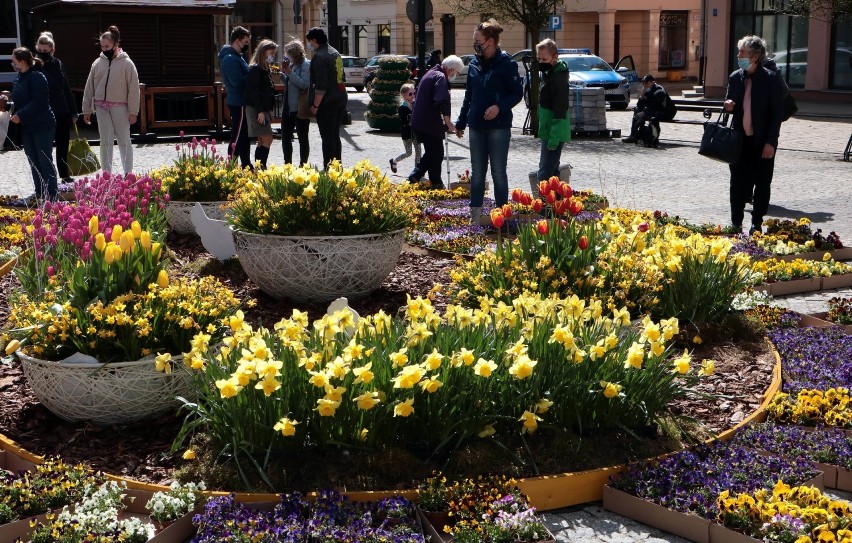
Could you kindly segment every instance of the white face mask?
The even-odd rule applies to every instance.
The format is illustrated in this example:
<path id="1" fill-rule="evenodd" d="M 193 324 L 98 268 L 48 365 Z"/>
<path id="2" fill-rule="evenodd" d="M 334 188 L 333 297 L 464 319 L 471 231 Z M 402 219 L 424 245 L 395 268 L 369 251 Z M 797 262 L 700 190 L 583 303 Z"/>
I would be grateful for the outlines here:
<path id="1" fill-rule="evenodd" d="M 307 48 L 308 52 L 313 53 L 314 53 L 316 49 L 312 42 L 308 42 L 307 44 Z"/>
<path id="2" fill-rule="evenodd" d="M 274 55 L 268 55 L 266 59 L 268 64 L 273 64 L 275 60 L 275 59 Z"/>

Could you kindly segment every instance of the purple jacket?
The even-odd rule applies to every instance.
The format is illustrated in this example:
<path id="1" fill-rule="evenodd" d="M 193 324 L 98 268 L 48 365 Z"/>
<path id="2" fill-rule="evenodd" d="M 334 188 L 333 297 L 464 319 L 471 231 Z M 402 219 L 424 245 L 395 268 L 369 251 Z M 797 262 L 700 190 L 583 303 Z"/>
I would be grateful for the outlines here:
<path id="1" fill-rule="evenodd" d="M 443 115 L 449 116 L 451 112 L 450 93 L 447 78 L 441 65 L 437 65 L 426 72 L 421 79 L 417 88 L 415 101 L 409 124 L 413 130 L 442 138 L 446 131 Z"/>

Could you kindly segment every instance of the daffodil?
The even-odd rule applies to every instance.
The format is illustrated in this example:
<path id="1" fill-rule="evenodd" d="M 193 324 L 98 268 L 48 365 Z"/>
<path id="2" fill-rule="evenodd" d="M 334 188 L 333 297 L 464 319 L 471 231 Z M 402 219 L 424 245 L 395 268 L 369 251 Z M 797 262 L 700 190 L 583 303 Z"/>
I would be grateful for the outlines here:
<path id="1" fill-rule="evenodd" d="M 475 374 L 478 376 L 486 378 L 492 375 L 493 371 L 497 369 L 497 364 L 490 360 L 486 360 L 482 358 L 479 358 L 473 369 Z"/>
<path id="2" fill-rule="evenodd" d="M 414 401 L 414 398 L 409 398 L 404 401 L 399 403 L 394 406 L 393 415 L 395 417 L 402 417 L 404 418 L 410 416 L 414 411 L 413 405 Z"/>
<path id="3" fill-rule="evenodd" d="M 294 436 L 296 432 L 296 426 L 300 423 L 287 417 L 283 417 L 274 425 L 273 430 L 276 431 L 280 431 L 283 436 L 288 437 Z"/>

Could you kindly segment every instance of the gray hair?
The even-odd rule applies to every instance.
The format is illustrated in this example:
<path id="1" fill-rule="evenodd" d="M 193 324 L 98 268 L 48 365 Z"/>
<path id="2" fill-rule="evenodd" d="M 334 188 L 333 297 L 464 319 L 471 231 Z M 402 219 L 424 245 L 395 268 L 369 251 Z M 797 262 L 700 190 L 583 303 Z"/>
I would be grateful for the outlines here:
<path id="1" fill-rule="evenodd" d="M 454 70 L 457 74 L 464 68 L 464 64 L 460 57 L 454 55 L 450 55 L 445 58 L 442 62 L 442 66 L 446 72 L 446 70 Z"/>
<path id="2" fill-rule="evenodd" d="M 745 49 L 750 56 L 755 54 L 759 54 L 759 61 L 763 60 L 767 54 L 767 41 L 760 37 L 755 35 L 749 35 L 740 39 L 737 44 L 738 49 Z"/>

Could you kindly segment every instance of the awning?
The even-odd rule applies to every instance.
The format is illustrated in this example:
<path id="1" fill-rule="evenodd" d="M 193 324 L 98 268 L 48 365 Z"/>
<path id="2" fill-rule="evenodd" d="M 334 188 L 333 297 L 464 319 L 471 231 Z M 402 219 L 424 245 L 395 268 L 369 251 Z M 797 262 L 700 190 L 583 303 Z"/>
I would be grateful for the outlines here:
<path id="1" fill-rule="evenodd" d="M 93 13 L 104 12 L 168 13 L 229 13 L 237 0 L 96 0 L 58 0 L 33 7 L 32 13 L 42 14 L 60 12 L 72 12 L 76 13 L 85 12 Z"/>

